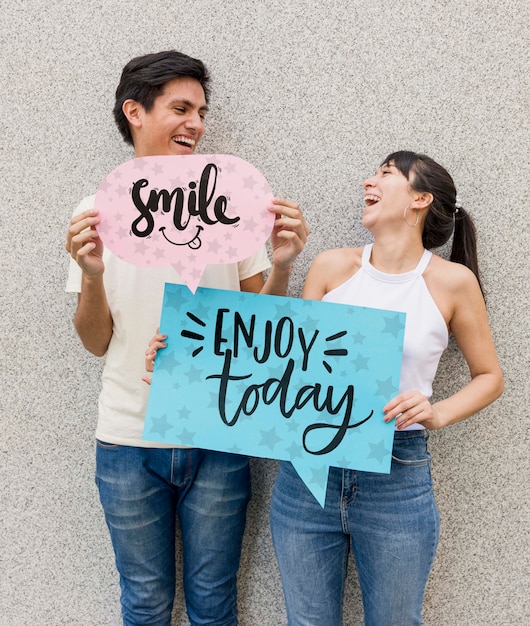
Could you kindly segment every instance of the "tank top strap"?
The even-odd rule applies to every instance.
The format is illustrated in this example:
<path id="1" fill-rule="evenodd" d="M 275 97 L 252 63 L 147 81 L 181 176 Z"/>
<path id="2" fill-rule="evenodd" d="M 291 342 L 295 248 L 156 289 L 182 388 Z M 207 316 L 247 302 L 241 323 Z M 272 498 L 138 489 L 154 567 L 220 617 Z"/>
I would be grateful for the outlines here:
<path id="1" fill-rule="evenodd" d="M 428 250 L 425 249 L 423 254 L 418 264 L 415 269 L 415 271 L 418 275 L 422 275 L 425 270 L 427 267 L 432 257 L 432 252 Z"/>
<path id="2" fill-rule="evenodd" d="M 371 253 L 373 245 L 372 243 L 365 245 L 362 252 L 362 256 L 361 263 L 362 267 L 368 267 L 370 264 Z"/>

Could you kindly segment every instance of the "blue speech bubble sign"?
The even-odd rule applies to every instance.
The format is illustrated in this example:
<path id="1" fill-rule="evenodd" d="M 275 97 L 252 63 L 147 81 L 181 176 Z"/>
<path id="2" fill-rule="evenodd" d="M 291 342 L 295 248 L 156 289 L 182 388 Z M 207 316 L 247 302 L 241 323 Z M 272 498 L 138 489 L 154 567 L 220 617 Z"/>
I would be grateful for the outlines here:
<path id="1" fill-rule="evenodd" d="M 161 332 L 168 335 L 167 348 L 158 352 L 152 381 L 143 435 L 146 440 L 290 461 L 320 504 L 324 506 L 329 466 L 385 473 L 390 471 L 394 425 L 383 421 L 383 407 L 397 393 L 401 368 L 405 313 L 323 302 L 201 288 L 194 295 L 183 285 L 166 284 L 160 326 Z"/>

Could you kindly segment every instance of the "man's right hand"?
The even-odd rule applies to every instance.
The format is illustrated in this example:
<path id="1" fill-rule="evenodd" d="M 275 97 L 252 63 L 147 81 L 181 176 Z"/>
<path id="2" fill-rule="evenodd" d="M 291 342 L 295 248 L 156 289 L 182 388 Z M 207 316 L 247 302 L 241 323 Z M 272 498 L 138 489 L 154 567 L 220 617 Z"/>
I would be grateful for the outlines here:
<path id="1" fill-rule="evenodd" d="M 94 226 L 100 222 L 97 210 L 88 210 L 73 217 L 68 228 L 65 248 L 82 269 L 86 276 L 94 277 L 103 273 L 105 268 L 102 258 L 103 250 L 103 244 Z"/>

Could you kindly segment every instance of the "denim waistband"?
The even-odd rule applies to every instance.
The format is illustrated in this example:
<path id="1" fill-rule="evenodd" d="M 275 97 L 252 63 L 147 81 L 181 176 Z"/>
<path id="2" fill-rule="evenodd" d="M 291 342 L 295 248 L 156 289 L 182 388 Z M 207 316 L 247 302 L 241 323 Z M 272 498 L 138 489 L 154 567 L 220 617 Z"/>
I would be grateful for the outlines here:
<path id="1" fill-rule="evenodd" d="M 394 439 L 411 439 L 416 438 L 429 439 L 429 431 L 426 429 L 415 429 L 417 430 L 399 431 L 394 431 Z"/>

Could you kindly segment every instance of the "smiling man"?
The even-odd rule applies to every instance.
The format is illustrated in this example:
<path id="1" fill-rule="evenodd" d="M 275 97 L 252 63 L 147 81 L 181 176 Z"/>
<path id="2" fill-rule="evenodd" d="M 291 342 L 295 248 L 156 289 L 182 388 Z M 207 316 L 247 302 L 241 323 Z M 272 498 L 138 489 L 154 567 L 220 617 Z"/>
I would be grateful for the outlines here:
<path id="1" fill-rule="evenodd" d="M 172 267 L 140 268 L 123 262 L 104 247 L 95 229 L 99 219 L 93 196 L 84 199 L 74 213 L 67 234 L 66 248 L 72 257 L 66 291 L 79 293 L 74 325 L 87 351 L 105 357 L 96 434 L 96 480 L 120 575 L 123 623 L 127 626 L 145 624 L 170 625 L 176 579 L 175 546 L 176 517 L 180 525 L 183 546 L 183 585 L 190 624 L 237 625 L 237 573 L 250 490 L 247 457 L 191 448 L 179 448 L 141 440 L 149 388 L 141 381 L 145 373 L 145 350 L 159 322 L 164 282 L 183 282 Z M 209 94 L 209 76 L 203 63 L 174 50 L 133 58 L 124 68 L 116 93 L 114 119 L 125 141 L 133 146 L 135 157 L 193 154 L 204 133 Z M 264 248 L 242 262 L 206 267 L 200 286 L 285 296 L 292 263 L 303 248 L 309 231 L 297 204 L 276 198 L 269 209 L 277 215 L 271 239 L 272 268 Z M 262 272 L 271 269 L 265 282 Z"/>

